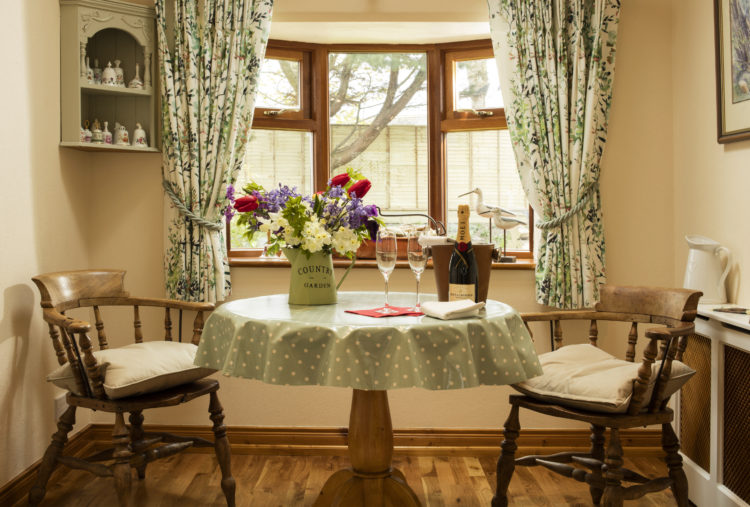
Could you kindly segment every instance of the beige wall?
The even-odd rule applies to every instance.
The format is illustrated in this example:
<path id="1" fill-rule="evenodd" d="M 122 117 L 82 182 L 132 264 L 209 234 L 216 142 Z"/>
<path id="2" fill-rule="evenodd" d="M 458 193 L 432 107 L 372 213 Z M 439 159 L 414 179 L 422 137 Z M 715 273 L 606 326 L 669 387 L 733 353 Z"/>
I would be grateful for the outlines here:
<path id="1" fill-rule="evenodd" d="M 0 319 L 0 423 L 0 485 L 39 458 L 52 430 L 52 389 L 43 383 L 40 373 L 52 368 L 53 360 L 37 308 L 39 299 L 28 279 L 37 272 L 85 267 L 121 267 L 129 270 L 128 285 L 133 293 L 161 297 L 163 284 L 161 265 L 163 204 L 160 187 L 160 156 L 148 154 L 94 154 L 58 149 L 59 101 L 59 10 L 41 1 L 14 0 L 5 8 L 2 25 L 3 59 L 6 76 L 2 96 L 5 121 L 0 139 L 6 164 L 0 194 L 3 217 L 0 281 L 3 313 Z M 671 285 L 679 280 L 685 253 L 679 238 L 688 223 L 727 229 L 718 239 L 739 250 L 729 230 L 738 221 L 719 191 L 743 184 L 739 159 L 748 155 L 737 147 L 717 148 L 714 139 L 711 51 L 702 47 L 711 43 L 706 10 L 699 1 L 681 2 L 677 10 L 669 0 L 630 0 L 623 5 L 609 141 L 605 155 L 602 181 L 609 274 L 611 282 Z M 222 379 L 222 397 L 230 425 L 343 426 L 347 425 L 349 394 L 345 389 L 276 387 L 237 379 Z M 396 391 L 390 396 L 395 427 L 438 427 L 497 428 L 505 417 L 507 388 L 488 387 L 454 392 Z M 494 271 L 491 297 L 507 301 L 521 310 L 535 310 L 532 271 Z M 287 291 L 288 276 L 286 270 L 233 268 L 234 298 Z M 153 422 L 207 424 L 205 405 L 158 411 L 147 419 Z M 345 284 L 349 288 L 382 286 L 376 270 L 357 270 Z M 296 22 L 294 12 L 305 12 L 308 4 L 279 0 L 276 9 L 280 19 Z M 413 282 L 410 271 L 395 272 L 393 290 L 411 290 Z M 454 4 L 446 1 L 417 8 L 411 2 L 408 9 L 433 13 Z M 523 416 L 522 425 L 550 428 L 551 420 Z M 549 348 L 546 330 L 538 328 L 536 346 L 541 353 Z M 700 217 L 717 206 L 728 206 L 718 221 Z M 695 130 L 685 103 L 700 116 Z M 320 4 L 321 12 L 337 11 L 333 2 Z M 620 342 L 605 341 L 605 349 L 621 350 Z M 717 170 L 735 178 L 714 180 Z M 702 189 L 711 189 L 708 199 L 700 199 Z M 471 2 L 472 7 L 484 9 L 484 1 Z M 127 337 L 113 337 L 113 343 L 124 343 Z"/>
<path id="2" fill-rule="evenodd" d="M 43 373 L 54 368 L 56 363 L 41 317 L 38 294 L 30 279 L 35 274 L 45 271 L 86 268 L 89 264 L 87 242 L 91 232 L 88 225 L 88 198 L 92 192 L 90 160 L 82 153 L 58 148 L 59 136 L 59 11 L 56 3 L 45 0 L 16 0 L 3 3 L 3 14 L 0 18 L 0 68 L 4 69 L 0 130 L 0 152 L 2 156 L 2 183 L 0 187 L 0 321 L 0 485 L 4 483 L 40 458 L 54 429 L 53 397 L 59 391 L 44 382 Z M 79 425 L 88 423 L 90 415 L 84 412 L 79 417 Z"/>
<path id="3" fill-rule="evenodd" d="M 613 283 L 630 284 L 672 285 L 675 281 L 673 277 L 674 247 L 670 234 L 674 227 L 672 181 L 672 105 L 669 98 L 671 94 L 670 0 L 627 0 L 622 6 L 617 45 L 615 78 L 608 139 L 603 160 L 601 182 L 605 228 L 608 280 Z"/>
<path id="4" fill-rule="evenodd" d="M 730 299 L 744 306 L 750 305 L 750 237 L 748 233 L 747 218 L 750 214 L 750 200 L 747 195 L 750 184 L 750 140 L 721 145 L 716 142 L 717 122 L 713 21 L 713 2 L 697 1 L 683 2 L 674 0 L 672 49 L 673 69 L 671 96 L 674 112 L 673 118 L 674 204 L 675 225 L 674 229 L 675 259 L 674 274 L 676 282 L 682 281 L 688 250 L 684 238 L 685 234 L 699 234 L 715 239 L 733 252 L 736 264 L 730 277 Z"/>

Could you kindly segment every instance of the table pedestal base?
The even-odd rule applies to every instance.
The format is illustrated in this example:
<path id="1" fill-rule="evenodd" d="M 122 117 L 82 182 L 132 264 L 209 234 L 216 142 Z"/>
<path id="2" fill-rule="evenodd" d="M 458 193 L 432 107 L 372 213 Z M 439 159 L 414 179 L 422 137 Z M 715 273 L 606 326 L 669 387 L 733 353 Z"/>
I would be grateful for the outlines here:
<path id="1" fill-rule="evenodd" d="M 421 504 L 413 491 L 406 482 L 402 472 L 393 468 L 386 477 L 374 477 L 360 476 L 351 469 L 344 469 L 336 472 L 328 479 L 314 505 L 316 507 L 343 506 L 390 507 L 417 507 Z"/>
<path id="2" fill-rule="evenodd" d="M 364 391 L 355 389 L 353 393 L 349 427 L 349 452 L 353 468 L 336 471 L 326 482 L 314 506 L 319 507 L 351 506 L 380 507 L 418 507 L 420 503 L 415 493 L 408 485 L 402 472 L 392 467 L 393 435 L 387 395 L 387 391 Z"/>

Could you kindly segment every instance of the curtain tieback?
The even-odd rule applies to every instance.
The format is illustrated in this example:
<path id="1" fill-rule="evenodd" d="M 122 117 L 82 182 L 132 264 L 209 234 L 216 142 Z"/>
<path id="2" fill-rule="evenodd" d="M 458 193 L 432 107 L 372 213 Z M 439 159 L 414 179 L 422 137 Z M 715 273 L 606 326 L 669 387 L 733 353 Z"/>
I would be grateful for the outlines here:
<path id="1" fill-rule="evenodd" d="M 583 192 L 575 206 L 560 216 L 556 218 L 535 224 L 538 229 L 545 230 L 550 229 L 561 225 L 569 220 L 586 206 L 593 195 L 598 188 L 598 178 Z"/>
<path id="2" fill-rule="evenodd" d="M 176 194 L 166 180 L 163 180 L 163 188 L 181 214 L 200 227 L 215 231 L 220 231 L 224 229 L 224 225 L 221 221 L 215 222 L 210 221 L 196 214 L 189 210 Z"/>

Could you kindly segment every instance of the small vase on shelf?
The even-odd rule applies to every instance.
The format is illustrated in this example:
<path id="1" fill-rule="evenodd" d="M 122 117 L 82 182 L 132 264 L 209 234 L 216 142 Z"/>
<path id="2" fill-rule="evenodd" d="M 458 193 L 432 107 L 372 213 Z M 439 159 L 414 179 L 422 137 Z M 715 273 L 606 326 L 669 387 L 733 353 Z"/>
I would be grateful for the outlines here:
<path id="1" fill-rule="evenodd" d="M 129 88 L 139 89 L 143 89 L 144 88 L 143 83 L 140 78 L 139 71 L 140 73 L 139 65 L 137 62 L 135 65 L 135 76 L 130 82 L 128 85 Z"/>
<path id="2" fill-rule="evenodd" d="M 123 69 L 120 66 L 121 61 L 117 59 L 115 61 L 115 65 L 114 70 L 116 78 L 116 85 L 119 86 L 123 87 L 125 86 Z"/>
<path id="3" fill-rule="evenodd" d="M 90 66 L 89 61 L 90 63 L 90 59 L 87 55 L 85 60 L 86 64 L 86 77 L 87 81 L 90 85 L 94 83 L 94 75 L 93 70 Z"/>
<path id="4" fill-rule="evenodd" d="M 89 128 L 89 123 L 87 119 L 84 123 L 84 127 L 82 131 L 82 137 L 83 137 L 82 141 L 86 143 L 91 143 L 92 137 L 92 133 L 90 129 Z"/>
<path id="5" fill-rule="evenodd" d="M 102 69 L 100 68 L 98 59 L 95 59 L 94 61 L 93 76 L 93 80 L 94 84 L 102 84 Z"/>
<path id="6" fill-rule="evenodd" d="M 129 135 L 127 129 L 122 125 L 116 122 L 115 125 L 115 133 L 114 131 L 115 139 L 115 144 L 121 146 L 129 146 L 130 144 L 129 139 Z"/>
<path id="7" fill-rule="evenodd" d="M 103 69 L 102 74 L 102 85 L 116 86 L 117 82 L 117 78 L 114 67 L 113 69 L 111 63 L 112 62 L 108 62 L 106 68 Z"/>
<path id="8" fill-rule="evenodd" d="M 108 129 L 108 123 L 106 120 L 104 123 L 103 136 L 104 140 L 104 144 L 109 144 L 109 145 L 113 144 L 113 138 L 112 134 Z"/>
<path id="9" fill-rule="evenodd" d="M 100 126 L 99 120 L 95 119 L 93 123 L 91 132 L 92 132 L 91 138 L 91 142 L 97 144 L 104 144 L 104 136 Z"/>
<path id="10" fill-rule="evenodd" d="M 139 148 L 148 148 L 146 137 L 146 132 L 142 127 L 140 123 L 136 123 L 136 127 L 133 134 L 133 146 Z"/>

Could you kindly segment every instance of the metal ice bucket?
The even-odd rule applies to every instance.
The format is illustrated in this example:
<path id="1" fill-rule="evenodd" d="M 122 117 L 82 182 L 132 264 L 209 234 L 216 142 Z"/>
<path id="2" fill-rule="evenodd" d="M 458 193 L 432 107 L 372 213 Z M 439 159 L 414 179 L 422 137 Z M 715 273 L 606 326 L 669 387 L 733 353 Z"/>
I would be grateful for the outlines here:
<path id="1" fill-rule="evenodd" d="M 449 263 L 453 248 L 452 244 L 434 245 L 430 247 L 439 301 L 448 301 L 449 295 Z M 488 292 L 491 269 L 493 259 L 497 259 L 499 252 L 495 248 L 493 244 L 474 244 L 473 247 L 477 261 L 478 277 L 478 282 L 477 293 L 478 301 L 486 301 Z"/>

